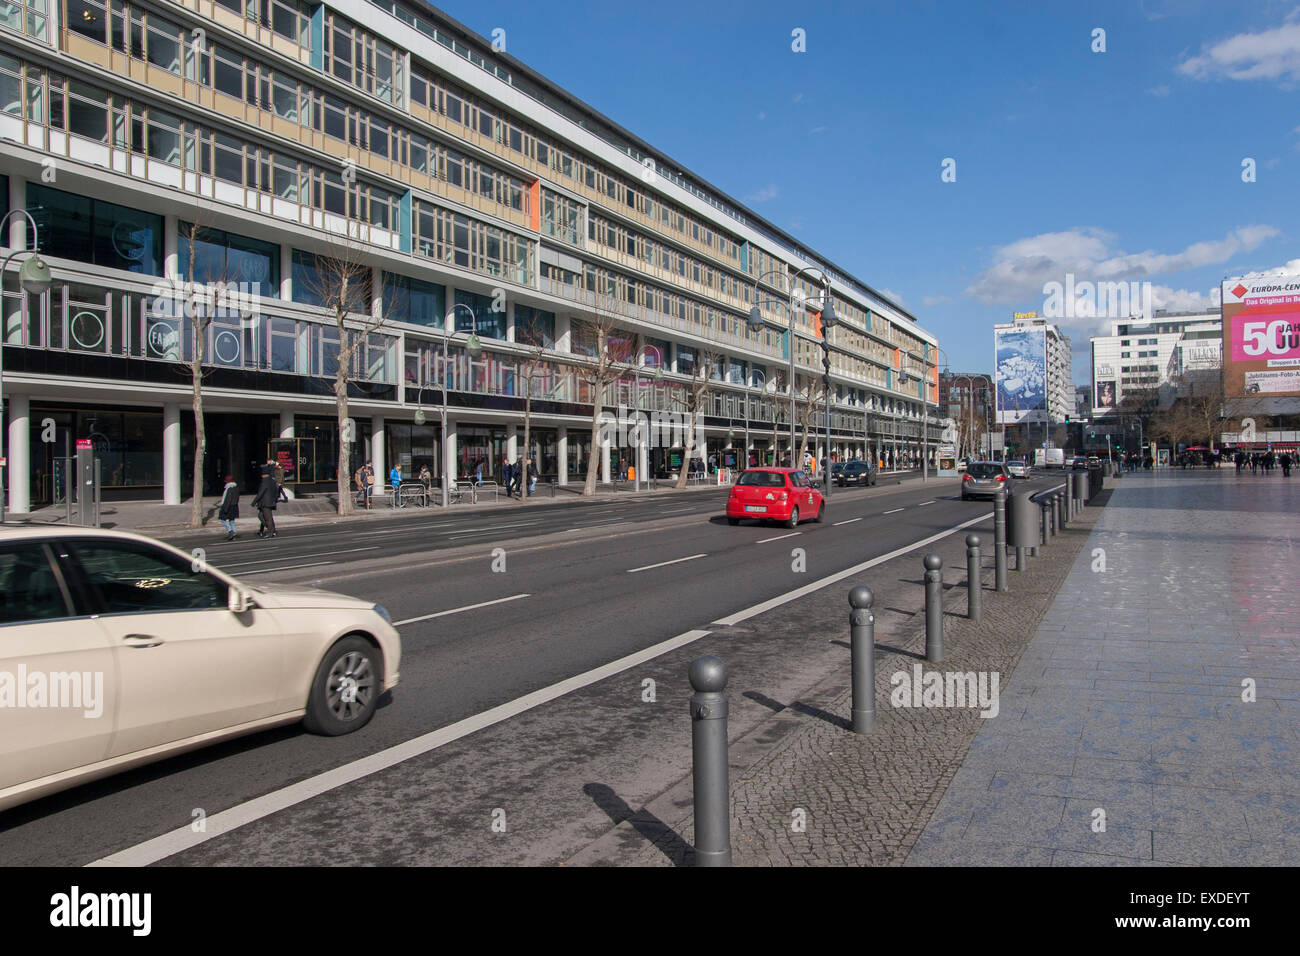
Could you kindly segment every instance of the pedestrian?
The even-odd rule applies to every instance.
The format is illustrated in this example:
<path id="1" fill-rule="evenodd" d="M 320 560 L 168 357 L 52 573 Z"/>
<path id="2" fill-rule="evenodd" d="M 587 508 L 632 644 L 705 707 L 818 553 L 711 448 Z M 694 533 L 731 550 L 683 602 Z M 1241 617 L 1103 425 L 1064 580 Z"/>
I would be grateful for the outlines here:
<path id="1" fill-rule="evenodd" d="M 389 479 L 390 485 L 395 493 L 402 483 L 400 467 L 398 464 L 394 464 L 393 468 L 390 470 Z"/>
<path id="2" fill-rule="evenodd" d="M 538 470 L 532 459 L 528 459 L 527 470 L 527 475 L 529 482 L 528 493 L 530 496 L 535 493 L 536 485 L 539 475 Z"/>
<path id="3" fill-rule="evenodd" d="M 285 478 L 286 473 L 282 464 L 274 460 L 269 460 L 268 463 L 272 468 L 272 473 L 277 485 L 277 501 L 283 500 L 285 501 L 289 500 L 284 488 Z"/>
<path id="4" fill-rule="evenodd" d="M 362 493 L 364 508 L 370 511 L 372 497 L 374 492 L 375 476 L 372 462 L 367 461 L 357 473 L 357 479 Z"/>
<path id="5" fill-rule="evenodd" d="M 502 479 L 505 486 L 507 497 L 513 497 L 514 465 L 506 460 L 503 466 L 502 473 Z"/>
<path id="6" fill-rule="evenodd" d="M 424 487 L 427 493 L 431 489 L 432 476 L 427 464 L 423 464 L 417 477 L 420 482 Z"/>
<path id="7" fill-rule="evenodd" d="M 524 490 L 526 486 L 527 471 L 525 459 L 521 455 L 516 461 L 514 468 L 514 483 L 515 489 L 521 499 L 524 497 Z"/>
<path id="8" fill-rule="evenodd" d="M 274 521 L 274 512 L 277 506 L 278 490 L 271 467 L 263 467 L 259 488 L 253 500 L 253 505 L 258 509 L 259 519 L 259 526 L 258 537 L 263 538 L 269 536 L 274 538 L 277 534 Z"/>
<path id="9" fill-rule="evenodd" d="M 1293 460 L 1290 454 L 1284 452 L 1280 457 L 1278 461 L 1284 477 L 1290 477 Z"/>
<path id="10" fill-rule="evenodd" d="M 235 521 L 238 517 L 238 487 L 231 475 L 226 475 L 225 480 L 223 494 L 219 508 L 218 517 L 227 532 L 226 541 L 233 541 L 236 537 Z"/>

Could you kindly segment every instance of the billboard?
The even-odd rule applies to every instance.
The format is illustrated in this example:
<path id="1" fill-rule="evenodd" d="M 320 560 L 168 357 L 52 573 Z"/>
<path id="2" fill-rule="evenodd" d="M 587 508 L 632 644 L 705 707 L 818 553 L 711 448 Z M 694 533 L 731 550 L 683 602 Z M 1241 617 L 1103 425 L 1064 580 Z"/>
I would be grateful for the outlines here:
<path id="1" fill-rule="evenodd" d="M 997 398 L 997 422 L 1001 425 L 1047 421 L 1046 331 L 1041 328 L 1009 328 L 994 330 L 996 388 Z"/>
<path id="2" fill-rule="evenodd" d="M 1107 409 L 1114 408 L 1116 396 L 1115 382 L 1112 380 L 1098 380 L 1096 383 L 1096 399 L 1094 407 L 1100 409 Z"/>
<path id="3" fill-rule="evenodd" d="M 1300 398 L 1300 274 L 1228 279 L 1222 284 L 1223 376 L 1225 396 L 1230 399 L 1251 398 Z"/>

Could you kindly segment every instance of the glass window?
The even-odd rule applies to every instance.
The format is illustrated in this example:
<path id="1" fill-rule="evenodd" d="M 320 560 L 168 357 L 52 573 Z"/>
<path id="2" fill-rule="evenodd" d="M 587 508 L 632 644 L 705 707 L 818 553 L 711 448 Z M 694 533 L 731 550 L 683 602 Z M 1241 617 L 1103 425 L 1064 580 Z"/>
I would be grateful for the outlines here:
<path id="1" fill-rule="evenodd" d="M 189 238 L 194 225 L 182 222 L 179 226 L 178 245 L 179 269 L 184 279 L 202 284 L 218 282 L 238 284 L 250 294 L 271 297 L 279 296 L 279 245 L 240 236 L 220 230 L 200 228 L 197 233 L 194 252 L 194 276 L 189 275 L 190 251 Z"/>
<path id="2" fill-rule="evenodd" d="M 105 267 L 151 275 L 161 275 L 163 221 L 161 216 L 140 212 L 118 205 L 77 195 L 30 182 L 27 190 L 28 210 L 36 221 L 41 240 L 42 251 L 51 256 L 86 262 Z"/>
<path id="3" fill-rule="evenodd" d="M 520 304 L 516 304 L 514 308 L 515 324 L 515 339 L 518 343 L 531 346 L 549 347 L 553 345 L 555 333 L 555 313 Z"/>
<path id="4" fill-rule="evenodd" d="M 121 542 L 78 541 L 70 544 L 70 551 L 82 568 L 91 591 L 106 614 L 226 608 L 228 595 L 226 584 L 204 571 L 194 571 L 190 560 L 141 543 Z"/>
<path id="5" fill-rule="evenodd" d="M 455 309 L 455 327 L 457 331 L 466 331 L 476 327 L 478 335 L 491 338 L 505 339 L 505 310 L 494 311 L 493 306 L 497 299 L 457 289 L 455 296 L 455 303 L 469 307 L 475 315 L 473 322 L 464 309 Z"/>
<path id="6" fill-rule="evenodd" d="M 72 615 L 66 595 L 51 565 L 46 547 L 38 543 L 0 546 L 0 625 L 62 618 Z"/>
<path id="7" fill-rule="evenodd" d="M 405 322 L 432 328 L 442 328 L 445 309 L 445 287 L 421 280 L 384 272 L 384 314 L 391 316 L 393 320 Z"/>

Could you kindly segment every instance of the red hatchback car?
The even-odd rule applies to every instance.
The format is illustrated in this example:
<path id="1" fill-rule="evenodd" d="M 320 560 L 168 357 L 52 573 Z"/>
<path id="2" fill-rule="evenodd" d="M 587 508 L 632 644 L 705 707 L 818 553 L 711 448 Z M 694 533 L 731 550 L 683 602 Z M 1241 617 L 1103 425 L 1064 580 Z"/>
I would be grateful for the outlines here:
<path id="1" fill-rule="evenodd" d="M 812 485 L 804 471 L 788 468 L 758 468 L 746 470 L 731 489 L 726 510 L 729 525 L 737 525 L 742 517 L 768 521 L 779 521 L 792 528 L 805 518 L 822 521 L 825 505 L 822 492 Z"/>

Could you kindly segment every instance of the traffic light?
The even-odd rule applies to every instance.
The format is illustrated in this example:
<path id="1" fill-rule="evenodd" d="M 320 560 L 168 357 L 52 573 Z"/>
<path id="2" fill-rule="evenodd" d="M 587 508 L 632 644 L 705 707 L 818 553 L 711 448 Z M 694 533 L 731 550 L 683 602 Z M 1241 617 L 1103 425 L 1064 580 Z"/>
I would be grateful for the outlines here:
<path id="1" fill-rule="evenodd" d="M 1064 420 L 1065 424 L 1070 424 L 1070 417 L 1067 413 Z"/>

